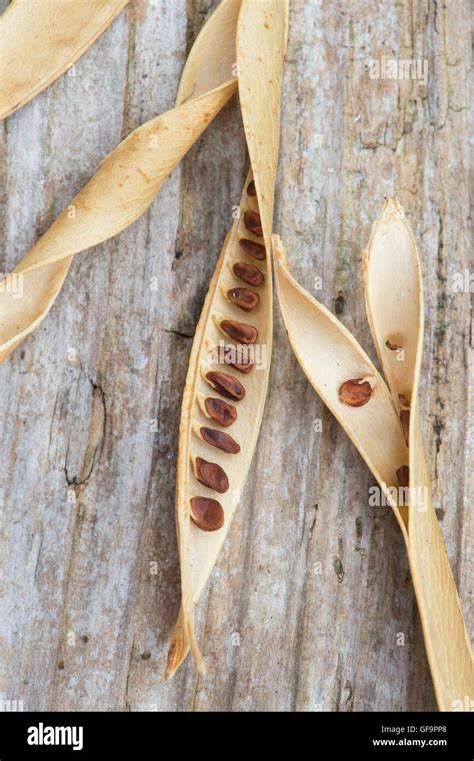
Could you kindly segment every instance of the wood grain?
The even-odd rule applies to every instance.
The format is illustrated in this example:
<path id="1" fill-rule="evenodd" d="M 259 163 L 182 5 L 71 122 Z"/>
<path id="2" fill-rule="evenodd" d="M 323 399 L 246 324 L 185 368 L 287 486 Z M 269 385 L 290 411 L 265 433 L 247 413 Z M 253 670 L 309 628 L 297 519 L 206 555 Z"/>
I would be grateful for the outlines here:
<path id="1" fill-rule="evenodd" d="M 178 607 L 178 566 L 174 527 L 174 484 L 180 401 L 192 337 L 212 271 L 246 172 L 245 144 L 236 100 L 232 101 L 172 176 L 147 214 L 116 238 L 76 257 L 67 281 L 48 319 L 0 368 L 0 495 L 2 512 L 0 634 L 0 698 L 22 700 L 28 710 L 296 710 L 300 711 L 433 710 L 435 705 L 402 539 L 389 509 L 368 506 L 371 477 L 349 440 L 312 391 L 288 346 L 278 312 L 269 397 L 259 443 L 246 490 L 226 546 L 199 607 L 197 627 L 210 673 L 204 679 L 187 663 L 169 685 L 163 679 L 168 640 Z M 469 33 L 467 2 L 412 0 L 380 6 L 375 0 L 325 3 L 292 0 L 275 228 L 285 239 L 295 277 L 338 315 L 374 358 L 364 313 L 360 255 L 385 196 L 397 191 L 417 236 L 424 273 L 427 323 L 422 388 L 424 433 L 439 516 L 470 631 L 474 620 L 468 562 L 472 484 L 472 343 L 469 292 L 454 292 L 453 276 L 471 266 L 469 243 L 467 76 Z M 172 106 L 188 47 L 216 3 L 209 0 L 131 0 L 130 6 L 67 74 L 0 126 L 0 269 L 8 272 L 92 174 L 101 158 L 137 125 Z M 428 60 L 429 82 L 370 79 L 368 61 L 381 56 Z"/>

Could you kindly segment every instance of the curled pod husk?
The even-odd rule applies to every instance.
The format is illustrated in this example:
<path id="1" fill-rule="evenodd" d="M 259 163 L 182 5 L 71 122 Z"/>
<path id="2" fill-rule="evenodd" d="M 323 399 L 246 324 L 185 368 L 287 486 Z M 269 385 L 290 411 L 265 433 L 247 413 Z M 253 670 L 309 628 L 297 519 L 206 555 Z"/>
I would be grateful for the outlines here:
<path id="1" fill-rule="evenodd" d="M 441 710 L 450 711 L 474 698 L 474 680 L 472 654 L 458 595 L 432 499 L 430 480 L 425 461 L 420 421 L 419 389 L 424 327 L 422 274 L 416 243 L 401 206 L 396 198 L 387 199 L 381 215 L 374 225 L 368 247 L 363 257 L 366 306 L 373 339 L 408 441 L 409 449 L 409 516 L 407 528 L 403 530 L 436 697 Z"/>
<path id="2" fill-rule="evenodd" d="M 240 0 L 223 0 L 200 32 L 184 68 L 175 108 L 149 121 L 130 134 L 100 165 L 95 174 L 15 268 L 13 275 L 23 280 L 23 298 L 17 299 L 6 281 L 0 282 L 0 361 L 10 354 L 46 316 L 59 292 L 69 269 L 73 255 L 112 237 L 131 224 L 148 209 L 166 179 L 235 91 L 238 83 L 232 72 L 236 57 L 235 39 Z"/>
<path id="3" fill-rule="evenodd" d="M 44 90 L 74 63 L 108 27 L 127 4 L 128 0 L 46 0 L 12 0 L 0 18 L 0 119 L 7 117 Z"/>
<path id="4" fill-rule="evenodd" d="M 395 406 L 385 382 L 368 356 L 353 336 L 336 317 L 298 284 L 290 272 L 285 250 L 279 236 L 273 236 L 272 243 L 278 301 L 290 344 L 297 359 L 312 386 L 342 426 L 360 453 L 384 492 L 388 502 L 394 510 L 398 523 L 404 526 L 407 519 L 406 508 L 393 499 L 398 489 L 397 469 L 408 465 L 408 454 Z"/>
<path id="5" fill-rule="evenodd" d="M 181 574 L 181 607 L 169 650 L 166 676 L 170 678 L 191 650 L 198 668 L 203 671 L 203 660 L 194 634 L 194 608 L 218 557 L 235 512 L 257 441 L 267 390 L 272 346 L 272 285 L 269 253 L 279 141 L 281 84 L 288 25 L 288 3 L 284 0 L 242 0 L 237 31 L 237 57 L 240 100 L 251 165 L 240 203 L 239 213 L 227 236 L 212 279 L 193 343 L 182 404 L 177 475 L 176 515 Z"/>

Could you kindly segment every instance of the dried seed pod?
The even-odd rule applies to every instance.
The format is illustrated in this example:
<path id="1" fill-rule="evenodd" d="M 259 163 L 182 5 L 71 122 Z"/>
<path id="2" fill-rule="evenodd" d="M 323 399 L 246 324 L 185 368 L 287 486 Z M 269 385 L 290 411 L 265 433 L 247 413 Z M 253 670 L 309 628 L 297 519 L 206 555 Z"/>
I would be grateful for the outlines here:
<path id="1" fill-rule="evenodd" d="M 217 371 L 211 371 L 206 373 L 205 378 L 211 386 L 213 388 L 225 397 L 233 400 L 234 401 L 241 401 L 245 396 L 245 389 L 238 379 L 233 376 Z"/>
<path id="2" fill-rule="evenodd" d="M 237 278 L 250 285 L 257 287 L 261 285 L 264 281 L 264 275 L 258 268 L 250 264 L 238 260 L 233 266 L 232 271 Z"/>
<path id="3" fill-rule="evenodd" d="M 220 399 L 210 397 L 204 398 L 204 405 L 202 406 L 204 413 L 224 427 L 228 427 L 234 423 L 237 418 L 237 411 L 234 406 Z"/>
<path id="4" fill-rule="evenodd" d="M 272 224 L 279 138 L 279 121 L 282 69 L 288 26 L 288 0 L 261 0 L 257 3 L 223 0 L 216 13 L 222 10 L 220 21 L 225 28 L 237 24 L 236 52 L 239 69 L 238 80 L 243 119 L 251 164 L 258 161 L 259 171 L 255 181 L 256 196 L 252 198 L 245 192 L 254 175 L 248 175 L 240 203 L 240 210 L 226 239 L 213 276 L 193 342 L 183 401 L 180 428 L 176 506 L 181 572 L 182 606 L 174 631 L 168 659 L 167 677 L 171 676 L 186 656 L 194 636 L 194 608 L 216 561 L 238 504 L 235 495 L 242 492 L 256 443 L 261 422 L 269 375 L 272 337 L 272 300 L 271 267 L 261 266 L 265 279 L 259 290 L 260 304 L 253 317 L 253 327 L 258 331 L 259 343 L 268 358 L 259 365 L 259 371 L 245 377 L 246 395 L 241 385 L 239 395 L 234 394 L 236 379 L 230 375 L 231 395 L 240 400 L 239 413 L 232 430 L 241 446 L 240 453 L 232 457 L 214 448 L 216 462 L 224 465 L 232 488 L 221 499 L 225 517 L 224 527 L 215 537 L 191 530 L 189 516 L 190 484 L 193 479 L 190 462 L 190 449 L 205 459 L 209 456 L 209 445 L 192 434 L 196 421 L 202 428 L 202 414 L 198 394 L 205 393 L 206 382 L 228 395 L 229 387 L 224 374 L 216 373 L 205 367 L 208 344 L 214 345 L 220 341 L 220 329 L 215 320 L 217 311 L 227 315 L 229 307 L 222 289 L 228 282 L 229 270 L 240 257 L 239 234 L 245 209 L 261 214 L 261 225 L 268 245 Z M 221 69 L 230 73 L 232 66 Z"/>
<path id="5" fill-rule="evenodd" d="M 248 313 L 251 311 L 259 304 L 259 295 L 248 289 L 241 287 L 235 287 L 227 291 L 227 297 L 229 301 Z"/>
<path id="6" fill-rule="evenodd" d="M 376 348 L 391 391 L 404 407 L 410 408 L 410 434 L 409 463 L 396 473 L 401 485 L 406 485 L 411 477 L 415 489 L 409 489 L 409 510 L 404 509 L 405 520 L 399 524 L 407 547 L 410 565 L 437 701 L 441 711 L 450 711 L 459 695 L 473 694 L 472 667 L 472 654 L 453 575 L 451 570 L 432 499 L 430 478 L 426 463 L 421 429 L 419 397 L 418 392 L 422 362 L 424 319 L 422 274 L 415 238 L 397 198 L 388 198 L 385 203 L 381 215 L 374 225 L 367 249 L 364 253 L 364 288 L 369 323 Z M 386 336 L 403 337 L 404 362 L 393 361 L 385 348 Z M 403 457 L 392 462 L 405 462 Z M 423 502 L 417 505 L 421 493 Z"/>
<path id="7" fill-rule="evenodd" d="M 227 102 L 239 84 L 230 74 L 235 57 L 235 39 L 238 5 L 232 0 L 224 0 L 207 21 L 192 50 L 183 71 L 175 107 L 141 125 L 123 140 L 99 165 L 93 177 L 70 202 L 49 228 L 15 267 L 16 276 L 21 274 L 24 298 L 12 301 L 9 291 L 0 282 L 0 361 L 6 358 L 46 317 L 59 293 L 66 278 L 74 255 L 113 237 L 134 222 L 147 210 L 169 175 Z M 36 87 L 44 84 L 45 65 L 49 76 L 57 71 L 55 67 L 65 49 L 70 50 L 71 37 L 61 22 L 57 6 L 74 6 L 74 28 L 81 39 L 94 39 L 94 31 L 88 23 L 80 32 L 77 20 L 87 7 L 86 15 L 90 19 L 90 3 L 69 1 L 65 3 L 44 2 L 12 2 L 0 18 L 0 58 L 0 111 L 6 96 L 6 112 L 23 103 L 21 91 L 16 93 L 14 103 L 9 102 L 11 89 L 26 84 L 29 98 L 31 83 Z M 18 75 L 12 79 L 9 64 L 15 66 L 15 56 L 9 61 L 9 51 L 24 44 L 23 36 L 18 36 L 18 28 L 8 21 L 28 14 L 31 5 L 35 6 L 34 15 L 41 15 L 58 44 L 58 48 L 42 47 L 41 39 L 45 26 L 30 29 L 35 39 L 34 48 L 35 65 L 40 54 L 40 72 L 34 70 L 32 83 L 28 71 L 20 67 Z M 93 0 L 103 16 L 110 8 L 110 0 Z M 111 0 L 115 9 L 119 11 L 123 0 Z M 78 211 L 71 225 L 71 208 Z M 4 91 L 3 75 L 9 80 Z M 74 59 L 68 54 L 67 65 Z"/>
<path id="8" fill-rule="evenodd" d="M 213 532 L 222 528 L 225 520 L 223 507 L 217 500 L 201 497 L 192 497 L 190 500 L 190 515 L 193 521 L 202 531 L 209 532 Z"/>
<path id="9" fill-rule="evenodd" d="M 372 386 L 368 381 L 361 378 L 346 381 L 340 386 L 338 394 L 340 402 L 353 407 L 360 407 L 366 404 L 371 399 L 373 392 Z"/>
<path id="10" fill-rule="evenodd" d="M 421 303 L 419 285 L 421 274 L 415 242 L 398 200 L 391 198 L 385 202 L 383 212 L 374 225 L 367 249 L 363 254 L 364 264 L 363 268 L 365 297 L 369 324 L 376 349 L 388 384 L 395 398 L 401 393 L 408 399 L 413 399 L 412 388 L 415 376 L 415 369 L 418 346 Z M 403 361 L 395 354 L 403 349 Z"/>
<path id="11" fill-rule="evenodd" d="M 238 241 L 241 248 L 247 255 L 251 256 L 256 259 L 261 261 L 265 260 L 266 256 L 266 250 L 264 245 L 246 238 L 242 238 Z"/>
<path id="12" fill-rule="evenodd" d="M 219 326 L 221 330 L 231 338 L 239 343 L 247 345 L 254 344 L 258 337 L 258 330 L 254 327 L 250 325 L 238 322 L 233 320 L 226 319 L 219 321 Z"/>
<path id="13" fill-rule="evenodd" d="M 257 237 L 263 237 L 263 232 L 260 214 L 258 212 L 251 210 L 245 210 L 243 219 L 246 229 Z"/>
<path id="14" fill-rule="evenodd" d="M 212 463 L 200 457 L 196 457 L 194 460 L 194 472 L 197 480 L 204 485 L 222 494 L 228 491 L 229 487 L 228 477 L 222 467 L 216 463 Z"/>
<path id="15" fill-rule="evenodd" d="M 355 339 L 333 314 L 303 289 L 291 275 L 282 243 L 276 235 L 272 237 L 278 299 L 288 338 L 296 356 L 311 384 L 343 426 L 378 481 L 399 522 L 403 519 L 389 487 L 395 486 L 394 463 L 404 462 L 406 455 L 406 449 L 399 421 L 389 389 L 368 356 Z M 364 397 L 370 398 L 370 404 L 364 404 L 355 412 L 339 399 L 341 377 L 350 378 L 356 366 L 361 376 L 352 381 L 358 387 L 363 384 L 367 384 L 362 390 Z M 369 389 L 376 388 L 376 392 L 369 397 Z M 351 401 L 354 390 L 349 387 Z M 356 387 L 355 394 L 359 393 L 361 389 Z"/>
<path id="16" fill-rule="evenodd" d="M 238 454 L 241 449 L 239 444 L 228 434 L 224 432 L 204 426 L 199 427 L 199 435 L 206 443 L 223 451 L 229 454 Z"/>
<path id="17" fill-rule="evenodd" d="M 392 351 L 396 351 L 403 348 L 402 345 L 394 343 L 387 339 L 385 342 L 385 346 L 390 350 Z"/>
<path id="18" fill-rule="evenodd" d="M 409 445 L 409 434 L 410 414 L 410 410 L 402 410 L 400 413 L 400 420 L 407 448 Z"/>
<path id="19" fill-rule="evenodd" d="M 247 187 L 247 193 L 250 197 L 254 197 L 256 196 L 256 192 L 255 181 L 251 180 Z"/>
<path id="20" fill-rule="evenodd" d="M 2 63 L 0 69 L 0 120 L 18 109 L 41 92 L 73 65 L 105 30 L 126 5 L 129 0 L 89 0 L 89 2 L 36 3 L 12 2 L 4 11 L 1 21 L 1 37 Z"/>
<path id="21" fill-rule="evenodd" d="M 177 479 L 177 516 L 182 574 L 183 618 L 178 619 L 169 655 L 167 675 L 171 676 L 185 656 L 190 642 L 183 621 L 191 621 L 192 608 L 212 569 L 238 504 L 234 496 L 242 490 L 256 443 L 262 416 L 269 371 L 269 362 L 259 365 L 259 373 L 250 373 L 253 364 L 242 340 L 258 340 L 265 350 L 271 351 L 272 323 L 272 300 L 271 271 L 265 272 L 265 264 L 258 270 L 250 265 L 236 266 L 237 272 L 259 276 L 259 307 L 254 313 L 251 326 L 227 319 L 229 308 L 229 276 L 239 259 L 239 230 L 241 223 L 238 216 L 226 239 L 213 276 L 193 343 L 182 408 Z M 189 531 L 189 506 L 192 495 L 192 484 L 197 474 L 192 465 L 193 461 L 201 464 L 200 480 L 209 488 L 225 487 L 224 472 L 231 487 L 221 495 L 220 502 L 227 518 L 215 544 L 209 541 L 209 536 L 200 539 L 201 533 Z M 244 375 L 245 385 L 233 374 L 214 369 L 214 362 L 223 361 Z M 222 348 L 223 327 L 228 329 L 237 340 Z M 215 420 L 221 430 L 203 424 L 205 417 Z M 238 417 L 235 407 L 217 396 L 240 403 Z M 244 192 L 241 204 L 256 203 Z M 232 426 L 232 438 L 221 429 Z M 206 386 L 213 388 L 217 394 L 206 393 Z M 217 467 L 205 466 L 204 471 L 201 460 Z"/>

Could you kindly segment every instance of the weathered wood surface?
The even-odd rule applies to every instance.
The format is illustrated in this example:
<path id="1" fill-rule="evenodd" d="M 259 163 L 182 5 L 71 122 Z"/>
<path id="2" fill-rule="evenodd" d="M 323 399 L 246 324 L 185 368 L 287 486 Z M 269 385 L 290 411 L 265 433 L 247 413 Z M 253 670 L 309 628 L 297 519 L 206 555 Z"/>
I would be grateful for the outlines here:
<path id="1" fill-rule="evenodd" d="M 174 484 L 180 401 L 192 337 L 211 273 L 245 174 L 245 148 L 237 101 L 232 101 L 166 185 L 148 213 L 117 238 L 76 257 L 65 286 L 47 320 L 0 369 L 2 564 L 0 694 L 33 710 L 432 710 L 435 705 L 402 538 L 389 510 L 368 506 L 371 476 L 343 432 L 310 388 L 289 349 L 278 313 L 270 390 L 261 434 L 245 494 L 224 551 L 199 608 L 197 627 L 208 664 L 208 677 L 199 677 L 189 661 L 168 685 L 163 678 L 168 640 L 178 607 L 179 574 L 174 528 Z M 453 275 L 469 268 L 467 126 L 468 2 L 412 0 L 397 3 L 292 1 L 289 47 L 285 76 L 281 159 L 275 227 L 284 237 L 296 276 L 342 319 L 373 355 L 363 308 L 360 256 L 385 195 L 397 191 L 415 230 L 422 258 L 426 291 L 426 342 L 422 391 L 429 460 L 442 527 L 467 620 L 472 629 L 468 559 L 469 502 L 472 497 L 472 411 L 468 407 L 472 354 L 469 293 L 453 291 Z M 98 163 L 132 128 L 172 106 L 187 50 L 216 1 L 205 0 L 132 0 L 130 7 L 64 77 L 1 126 L 1 270 L 10 269 L 93 173 Z M 429 61 L 429 83 L 370 79 L 367 60 L 382 56 Z M 317 276 L 322 277 L 322 290 L 313 290 Z"/>

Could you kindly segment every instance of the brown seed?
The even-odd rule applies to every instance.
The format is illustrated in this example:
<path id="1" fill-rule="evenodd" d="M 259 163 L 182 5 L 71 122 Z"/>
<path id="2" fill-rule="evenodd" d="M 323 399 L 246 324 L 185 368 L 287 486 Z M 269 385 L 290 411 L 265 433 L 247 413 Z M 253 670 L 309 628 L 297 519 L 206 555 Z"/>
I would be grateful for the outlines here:
<path id="1" fill-rule="evenodd" d="M 219 372 L 211 371 L 206 374 L 206 379 L 212 387 L 225 397 L 237 401 L 241 401 L 245 395 L 245 389 L 241 383 L 235 377 Z"/>
<path id="2" fill-rule="evenodd" d="M 243 287 L 238 287 L 228 290 L 227 295 L 229 301 L 235 304 L 244 311 L 249 312 L 257 306 L 260 300 L 259 295 Z"/>
<path id="3" fill-rule="evenodd" d="M 358 379 L 352 379 L 345 382 L 339 387 L 339 401 L 353 407 L 360 407 L 366 404 L 371 398 L 373 391 L 369 382 L 360 378 Z"/>
<path id="4" fill-rule="evenodd" d="M 219 323 L 221 328 L 229 337 L 242 344 L 254 344 L 258 337 L 258 330 L 252 326 L 232 320 L 224 320 Z"/>
<path id="5" fill-rule="evenodd" d="M 219 399 L 208 397 L 205 401 L 205 407 L 209 415 L 223 427 L 227 427 L 233 424 L 237 418 L 237 411 L 235 407 Z"/>
<path id="6" fill-rule="evenodd" d="M 200 427 L 200 433 L 205 442 L 213 446 L 218 448 L 227 453 L 234 454 L 238 454 L 240 451 L 240 445 L 228 434 L 217 430 L 206 427 Z"/>
<path id="7" fill-rule="evenodd" d="M 261 218 L 259 213 L 251 210 L 244 211 L 244 224 L 247 230 L 253 234 L 258 237 L 263 237 L 263 231 L 261 223 Z"/>
<path id="8" fill-rule="evenodd" d="M 201 497 L 193 497 L 190 501 L 190 514 L 193 521 L 201 530 L 210 532 L 218 530 L 224 525 L 224 512 L 222 506 L 217 500 Z"/>
<path id="9" fill-rule="evenodd" d="M 405 465 L 398 468 L 396 472 L 398 483 L 399 489 L 406 489 L 409 485 L 409 467 Z M 402 492 L 399 496 L 398 503 L 402 506 L 408 506 L 408 496 L 407 492 Z"/>
<path id="10" fill-rule="evenodd" d="M 247 374 L 253 369 L 253 363 L 248 354 L 242 351 L 238 350 L 232 345 L 227 346 L 219 346 L 217 355 L 218 361 L 227 364 L 242 373 Z"/>
<path id="11" fill-rule="evenodd" d="M 400 394 L 399 393 L 398 398 L 401 404 L 405 407 L 410 407 L 410 403 L 407 398 L 404 394 Z"/>
<path id="12" fill-rule="evenodd" d="M 266 257 L 266 250 L 264 245 L 246 238 L 242 238 L 238 241 L 240 246 L 246 254 L 247 254 L 258 260 L 264 260 Z"/>
<path id="13" fill-rule="evenodd" d="M 236 277 L 250 285 L 257 287 L 262 284 L 264 280 L 264 276 L 258 268 L 254 266 L 241 261 L 238 261 L 233 266 L 233 271 Z"/>
<path id="14" fill-rule="evenodd" d="M 209 488 L 214 490 L 222 494 L 229 490 L 229 482 L 226 473 L 217 463 L 211 463 L 202 458 L 197 457 L 195 461 L 195 465 L 194 469 L 195 475 L 198 481 Z"/>
<path id="15" fill-rule="evenodd" d="M 385 344 L 388 349 L 392 351 L 395 351 L 403 348 L 402 346 L 391 342 L 388 340 L 386 340 Z"/>
<path id="16" fill-rule="evenodd" d="M 405 440 L 406 446 L 409 447 L 409 434 L 410 414 L 410 410 L 402 410 L 400 413 L 400 420 Z"/>
<path id="17" fill-rule="evenodd" d="M 253 363 L 248 357 L 248 356 L 242 353 L 238 353 L 235 362 L 229 362 L 229 365 L 238 371 L 244 374 L 248 374 L 253 368 Z"/>
<path id="18" fill-rule="evenodd" d="M 397 469 L 396 474 L 398 482 L 399 487 L 409 487 L 409 466 L 403 465 Z"/>
<path id="19" fill-rule="evenodd" d="M 256 189 L 254 180 L 251 180 L 247 188 L 247 194 L 252 197 L 256 196 Z"/>

